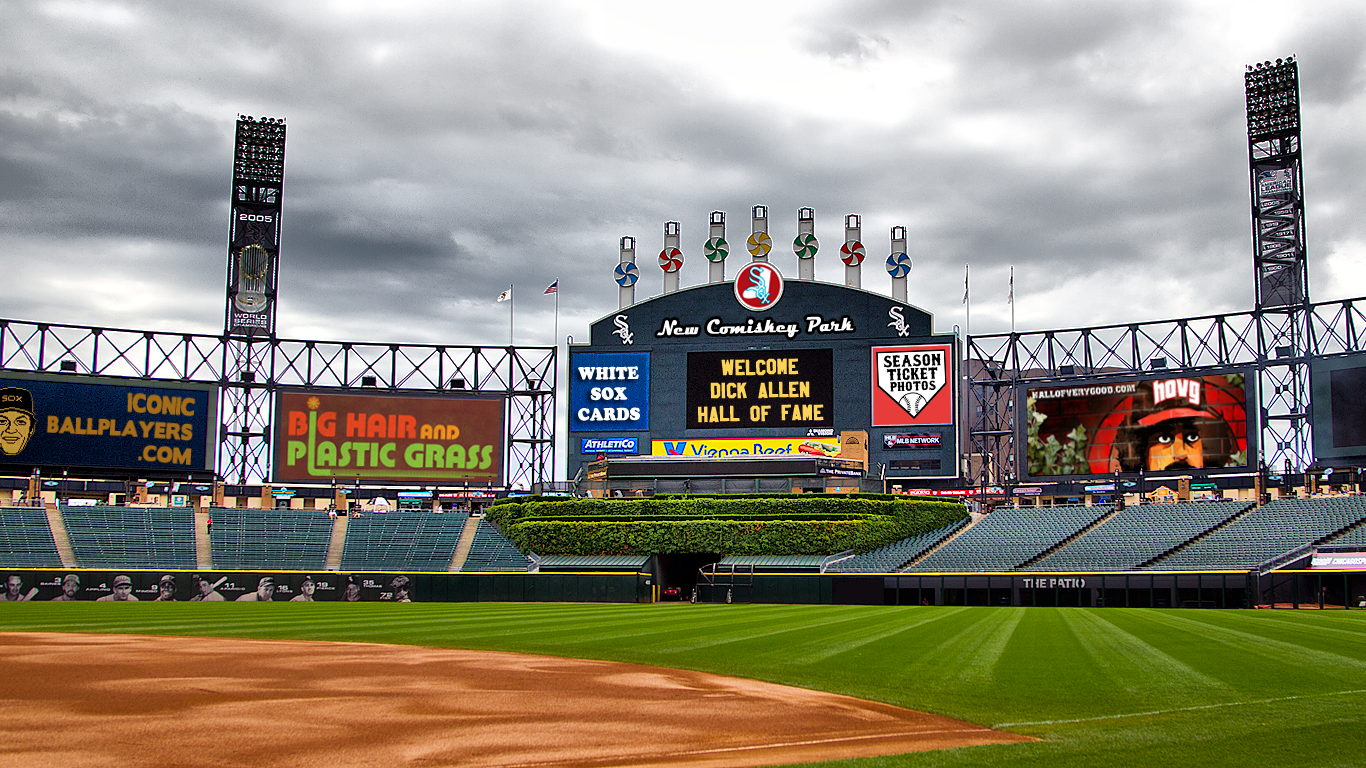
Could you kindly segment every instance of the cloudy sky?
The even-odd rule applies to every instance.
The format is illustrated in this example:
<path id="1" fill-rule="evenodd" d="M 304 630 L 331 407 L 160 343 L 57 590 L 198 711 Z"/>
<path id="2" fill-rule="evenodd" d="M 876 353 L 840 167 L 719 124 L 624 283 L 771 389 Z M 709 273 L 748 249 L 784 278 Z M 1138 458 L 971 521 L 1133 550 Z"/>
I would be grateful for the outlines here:
<path id="1" fill-rule="evenodd" d="M 542 289 L 560 279 L 560 335 L 586 336 L 587 323 L 617 307 L 611 273 L 622 234 L 639 238 L 640 299 L 661 291 L 656 260 L 665 220 L 682 222 L 685 286 L 706 281 L 701 245 L 709 211 L 727 211 L 732 243 L 744 240 L 751 205 L 769 205 L 779 268 L 796 272 L 790 244 L 798 206 L 817 210 L 818 278 L 838 282 L 842 215 L 862 214 L 869 254 L 863 286 L 890 293 L 883 265 L 891 225 L 908 226 L 913 267 L 909 300 L 935 314 L 937 331 L 963 323 L 963 265 L 972 265 L 973 332 L 1008 331 L 1007 269 L 1015 265 L 1018 327 L 1025 330 L 1247 310 L 1252 300 L 1243 74 L 1245 64 L 1295 54 L 1301 67 L 1311 289 L 1316 301 L 1366 294 L 1366 69 L 1366 8 L 1355 2 L 1315 2 L 1288 14 L 1284 3 L 1098 2 L 602 2 L 108 2 L 101 0 L 7 0 L 0 4 L 0 259 L 9 283 L 0 317 L 163 330 L 221 331 L 233 124 L 237 113 L 288 119 L 279 332 L 291 338 L 506 344 L 508 307 L 493 300 L 515 282 L 518 343 L 551 344 L 554 301 Z"/>

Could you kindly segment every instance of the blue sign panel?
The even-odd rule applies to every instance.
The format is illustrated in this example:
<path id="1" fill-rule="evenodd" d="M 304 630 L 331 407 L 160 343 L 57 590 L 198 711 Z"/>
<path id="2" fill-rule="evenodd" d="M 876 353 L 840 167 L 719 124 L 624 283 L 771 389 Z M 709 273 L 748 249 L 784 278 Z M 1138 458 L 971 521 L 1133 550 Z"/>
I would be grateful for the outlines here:
<path id="1" fill-rule="evenodd" d="M 215 386 L 78 377 L 10 374 L 0 379 L 0 463 L 28 466 L 122 468 L 151 474 L 211 470 L 214 466 L 217 413 L 217 391 Z"/>
<path id="2" fill-rule="evenodd" d="M 570 372 L 570 431 L 644 431 L 649 429 L 649 352 L 634 353 L 580 353 L 571 355 Z"/>
<path id="3" fill-rule="evenodd" d="M 592 454 L 638 454 L 638 438 L 630 438 L 582 438 L 580 453 L 585 455 Z"/>

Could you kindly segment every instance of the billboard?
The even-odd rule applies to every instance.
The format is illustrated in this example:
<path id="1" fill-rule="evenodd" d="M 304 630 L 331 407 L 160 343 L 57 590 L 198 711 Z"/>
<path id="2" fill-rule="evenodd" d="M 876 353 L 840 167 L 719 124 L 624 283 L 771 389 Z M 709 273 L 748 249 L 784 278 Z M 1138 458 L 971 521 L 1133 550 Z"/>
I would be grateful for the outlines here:
<path id="1" fill-rule="evenodd" d="M 1366 391 L 1366 355 L 1357 354 L 1333 358 L 1317 358 L 1310 361 L 1312 401 L 1313 448 L 1316 459 L 1353 459 L 1366 457 L 1366 407 L 1361 394 Z"/>
<path id="2" fill-rule="evenodd" d="M 643 431 L 649 428 L 650 355 L 646 352 L 636 353 L 576 353 L 571 356 L 570 371 L 570 429 L 574 431 Z"/>
<path id="3" fill-rule="evenodd" d="M 216 456 L 217 392 L 215 385 L 125 380 L 91 377 L 12 373 L 0 377 L 0 463 L 21 465 L 25 467 L 84 467 L 131 470 L 142 475 L 213 470 Z"/>
<path id="4" fill-rule="evenodd" d="M 834 427 L 833 350 L 828 349 L 758 350 L 727 352 L 689 352 L 687 358 L 686 425 L 688 429 L 726 429 Z"/>
<path id="5" fill-rule="evenodd" d="M 312 482 L 333 480 L 386 482 L 401 481 L 440 483 L 459 482 L 499 483 L 502 477 L 504 438 L 504 408 L 502 399 L 463 397 L 392 396 L 297 390 L 277 393 L 274 441 L 273 479 L 278 482 Z"/>
<path id="6" fill-rule="evenodd" d="M 714 457 L 756 455 L 774 455 L 811 456 L 831 458 L 841 456 L 839 437 L 815 438 L 794 437 L 790 438 L 714 438 L 670 440 L 666 439 L 653 440 L 651 444 L 651 454 L 657 456 L 705 456 Z"/>
<path id="7" fill-rule="evenodd" d="M 950 425 L 954 422 L 955 379 L 953 346 L 947 344 L 873 347 L 872 426 Z"/>
<path id="8" fill-rule="evenodd" d="M 1254 463 L 1249 449 L 1246 381 L 1242 372 L 1207 376 L 1102 382 L 1063 386 L 1028 388 L 1025 411 L 1027 438 L 1025 442 L 1027 475 L 1033 477 L 1124 472 L 1247 467 Z"/>

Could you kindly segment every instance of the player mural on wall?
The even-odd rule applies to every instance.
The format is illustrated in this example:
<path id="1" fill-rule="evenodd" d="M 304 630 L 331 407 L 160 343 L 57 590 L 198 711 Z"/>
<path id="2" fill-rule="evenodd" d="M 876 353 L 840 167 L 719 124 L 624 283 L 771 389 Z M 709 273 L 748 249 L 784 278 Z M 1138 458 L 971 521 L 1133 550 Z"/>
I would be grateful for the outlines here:
<path id="1" fill-rule="evenodd" d="M 28 390 L 16 387 L 6 387 L 0 390 L 0 452 L 10 457 L 22 453 L 35 431 L 36 425 L 33 396 Z"/>

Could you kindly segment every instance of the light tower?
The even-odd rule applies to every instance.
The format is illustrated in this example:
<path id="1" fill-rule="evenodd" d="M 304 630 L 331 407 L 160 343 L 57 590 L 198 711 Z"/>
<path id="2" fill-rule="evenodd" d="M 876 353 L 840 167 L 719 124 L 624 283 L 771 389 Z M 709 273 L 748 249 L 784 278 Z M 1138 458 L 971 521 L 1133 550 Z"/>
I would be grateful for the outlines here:
<path id="1" fill-rule="evenodd" d="M 1245 76 L 1256 307 L 1269 334 L 1263 341 L 1267 363 L 1261 368 L 1262 454 L 1273 471 L 1302 472 L 1311 458 L 1310 426 L 1308 422 L 1309 386 L 1307 366 L 1309 299 L 1301 160 L 1300 117 L 1297 64 L 1293 58 L 1248 66 Z"/>
<path id="2" fill-rule="evenodd" d="M 224 333 L 227 359 L 224 372 L 220 466 L 239 483 L 268 479 L 271 408 L 269 389 L 276 315 L 285 133 L 284 119 L 237 117 L 230 208 Z"/>

